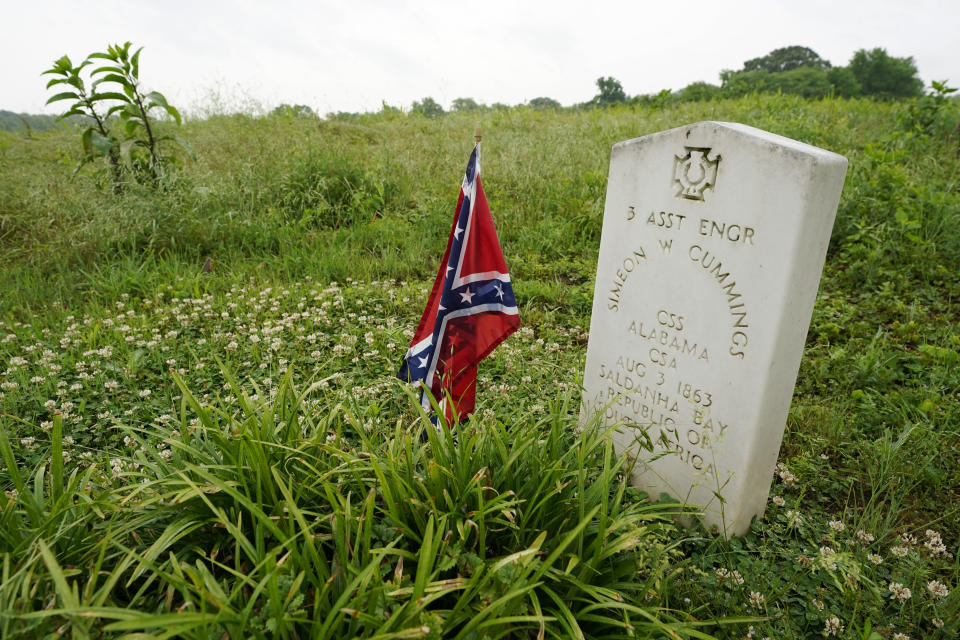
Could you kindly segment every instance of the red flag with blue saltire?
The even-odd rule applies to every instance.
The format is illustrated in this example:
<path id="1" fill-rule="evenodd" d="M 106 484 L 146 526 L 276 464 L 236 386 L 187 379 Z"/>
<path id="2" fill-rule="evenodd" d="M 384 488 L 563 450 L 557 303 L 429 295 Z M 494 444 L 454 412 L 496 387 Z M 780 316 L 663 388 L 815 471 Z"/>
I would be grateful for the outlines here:
<path id="1" fill-rule="evenodd" d="M 438 401 L 451 400 L 444 405 L 447 419 L 463 419 L 474 410 L 478 363 L 519 327 L 519 315 L 509 275 L 480 179 L 480 143 L 477 142 L 468 161 L 445 254 L 416 332 L 398 373 L 400 379 L 421 384 L 421 404 L 429 413 L 430 405 L 425 389 L 429 390 Z"/>

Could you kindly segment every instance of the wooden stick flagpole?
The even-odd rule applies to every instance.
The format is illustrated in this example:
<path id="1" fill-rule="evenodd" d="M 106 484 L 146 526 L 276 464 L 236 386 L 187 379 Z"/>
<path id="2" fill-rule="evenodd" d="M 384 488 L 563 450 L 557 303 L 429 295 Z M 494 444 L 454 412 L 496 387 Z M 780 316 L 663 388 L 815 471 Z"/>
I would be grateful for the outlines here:
<path id="1" fill-rule="evenodd" d="M 475 138 L 475 142 L 479 144 L 481 141 L 481 126 L 480 122 L 477 122 L 475 126 L 474 137 Z"/>

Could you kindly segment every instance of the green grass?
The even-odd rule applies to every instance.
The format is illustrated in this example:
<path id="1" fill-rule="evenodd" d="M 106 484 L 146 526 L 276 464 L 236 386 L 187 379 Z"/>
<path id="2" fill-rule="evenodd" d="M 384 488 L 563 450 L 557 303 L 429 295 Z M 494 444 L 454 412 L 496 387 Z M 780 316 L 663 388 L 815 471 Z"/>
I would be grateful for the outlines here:
<path id="1" fill-rule="evenodd" d="M 29 139 L 0 131 L 0 488 L 0 637 L 39 637 L 59 631 L 77 637 L 578 637 L 745 637 L 807 638 L 838 628 L 848 638 L 950 637 L 960 631 L 960 271 L 960 164 L 951 127 L 924 135 L 904 125 L 905 105 L 757 95 L 723 102 L 558 113 L 519 109 L 484 114 L 484 183 L 515 285 L 524 327 L 481 365 L 478 414 L 452 438 L 421 439 L 422 415 L 393 375 L 409 340 L 442 251 L 473 129 L 472 118 L 451 115 L 436 121 L 388 113 L 348 121 L 224 116 L 186 123 L 181 132 L 200 155 L 168 173 L 159 192 L 133 184 L 114 196 L 105 167 L 68 179 L 80 144 L 67 132 L 42 132 Z M 575 428 L 610 148 L 614 142 L 706 118 L 742 122 L 842 153 L 851 161 L 787 426 L 768 512 L 745 537 L 728 542 L 673 524 L 674 505 L 648 502 L 623 482 L 626 460 L 617 460 L 602 433 Z"/>

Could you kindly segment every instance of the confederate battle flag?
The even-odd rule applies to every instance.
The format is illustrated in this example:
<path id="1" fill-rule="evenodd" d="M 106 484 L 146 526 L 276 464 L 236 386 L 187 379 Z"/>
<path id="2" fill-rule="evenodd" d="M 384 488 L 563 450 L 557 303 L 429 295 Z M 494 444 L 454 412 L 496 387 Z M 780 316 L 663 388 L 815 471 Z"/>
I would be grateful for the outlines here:
<path id="1" fill-rule="evenodd" d="M 444 257 L 418 327 L 398 373 L 400 380 L 421 383 L 421 404 L 429 413 L 430 405 L 427 389 L 443 404 L 448 422 L 455 418 L 461 421 L 474 410 L 478 363 L 519 327 L 519 315 L 507 268 L 480 180 L 480 145 L 478 141 L 469 159 L 459 195 L 456 213 Z"/>

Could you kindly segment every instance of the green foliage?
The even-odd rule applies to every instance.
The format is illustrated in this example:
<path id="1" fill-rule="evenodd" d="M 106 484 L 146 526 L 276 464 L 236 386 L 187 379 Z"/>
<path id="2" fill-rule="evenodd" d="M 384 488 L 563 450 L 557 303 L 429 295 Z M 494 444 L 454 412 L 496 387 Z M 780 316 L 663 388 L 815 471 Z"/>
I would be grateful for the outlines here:
<path id="1" fill-rule="evenodd" d="M 60 89 L 67 89 L 57 93 L 47 100 L 46 104 L 68 100 L 73 102 L 61 118 L 86 117 L 93 120 L 93 124 L 83 129 L 81 136 L 83 155 L 74 170 L 74 175 L 86 164 L 102 157 L 108 157 L 112 169 L 115 189 L 119 189 L 121 182 L 118 141 L 110 133 L 105 119 L 109 114 L 104 115 L 97 111 L 98 103 L 112 98 L 112 94 L 105 92 L 96 92 L 96 82 L 88 90 L 81 73 L 86 66 L 92 64 L 90 60 L 86 60 L 78 66 L 74 66 L 68 56 L 64 55 L 54 62 L 53 66 L 41 75 L 55 75 L 45 86 L 49 89 L 57 85 L 65 85 Z"/>
<path id="2" fill-rule="evenodd" d="M 482 110 L 486 108 L 483 104 L 478 104 L 473 98 L 457 98 L 452 102 L 451 111 L 456 112 L 474 112 Z"/>
<path id="3" fill-rule="evenodd" d="M 91 53 L 85 64 L 90 64 L 93 60 L 102 59 L 110 64 L 95 68 L 91 73 L 93 88 L 105 84 L 113 85 L 115 91 L 102 93 L 100 98 L 115 102 L 107 111 L 107 117 L 117 113 L 124 135 L 122 139 L 110 145 L 116 147 L 122 160 L 137 173 L 147 175 L 153 184 L 157 184 L 166 165 L 173 157 L 162 154 L 160 143 L 172 143 L 193 156 L 192 148 L 181 137 L 174 135 L 161 135 L 157 130 L 156 119 L 150 115 L 151 110 L 159 109 L 180 125 L 181 117 L 178 110 L 167 102 L 166 98 L 156 90 L 144 93 L 139 78 L 139 58 L 142 47 L 131 53 L 129 41 L 121 45 L 110 45 L 106 52 Z"/>
<path id="4" fill-rule="evenodd" d="M 776 75 L 776 87 L 779 92 L 810 98 L 827 96 L 834 90 L 829 78 L 828 73 L 822 69 L 810 67 L 798 67 Z"/>
<path id="5" fill-rule="evenodd" d="M 561 109 L 561 104 L 557 101 L 548 97 L 537 97 L 528 101 L 527 105 L 535 110 L 542 111 L 551 110 L 556 111 Z"/>
<path id="6" fill-rule="evenodd" d="M 912 57 L 898 58 L 889 56 L 884 48 L 875 48 L 871 50 L 861 49 L 855 52 L 848 66 L 862 89 L 863 94 L 883 99 L 920 97 L 923 92 L 923 83 L 917 75 L 917 70 Z"/>
<path id="7" fill-rule="evenodd" d="M 732 72 L 726 71 L 722 76 L 722 94 L 729 96 L 738 96 L 754 93 L 780 93 L 801 96 L 807 98 L 820 98 L 832 95 L 845 95 L 854 90 L 856 85 L 851 82 L 851 75 L 843 73 L 842 68 L 825 69 L 812 67 L 797 67 L 788 71 L 773 73 L 763 70 Z M 832 78 L 841 84 L 840 88 L 834 84 Z"/>
<path id="8" fill-rule="evenodd" d="M 270 115 L 277 117 L 298 118 L 315 118 L 318 116 L 311 107 L 307 105 L 303 105 L 299 104 L 291 105 L 284 103 L 271 110 Z"/>
<path id="9" fill-rule="evenodd" d="M 889 56 L 884 49 L 860 50 L 856 52 L 847 67 L 835 67 L 808 48 L 795 46 L 778 49 L 761 58 L 748 60 L 741 71 L 725 70 L 721 72 L 723 94 L 727 96 L 740 96 L 752 93 L 777 92 L 815 98 L 830 96 L 851 97 L 862 95 L 885 99 L 919 97 L 922 93 L 922 85 L 912 58 L 894 58 Z"/>
<path id="10" fill-rule="evenodd" d="M 413 101 L 411 108 L 411 113 L 417 114 L 427 118 L 434 119 L 443 116 L 445 112 L 442 106 L 431 97 L 426 97 L 419 101 Z"/>
<path id="11" fill-rule="evenodd" d="M 687 102 L 706 101 L 718 99 L 722 96 L 722 91 L 721 87 L 705 82 L 693 82 L 677 92 L 677 96 L 680 101 Z"/>
<path id="12" fill-rule="evenodd" d="M 338 228 L 381 217 L 388 208 L 398 207 L 399 193 L 395 182 L 388 177 L 367 175 L 362 168 L 352 164 L 351 160 L 341 155 L 320 157 L 307 157 L 282 180 L 276 200 L 284 212 L 286 219 L 301 228 Z"/>
<path id="13" fill-rule="evenodd" d="M 855 97 L 862 94 L 862 88 L 855 75 L 849 67 L 832 67 L 827 72 L 827 78 L 832 87 L 833 95 L 840 97 Z"/>
<path id="14" fill-rule="evenodd" d="M 593 104 L 600 106 L 607 106 L 615 104 L 622 103 L 626 100 L 626 95 L 620 82 L 612 77 L 601 77 L 596 80 L 596 84 L 599 92 L 593 99 Z"/>
<path id="15" fill-rule="evenodd" d="M 811 49 L 803 46 L 789 46 L 773 50 L 765 56 L 748 60 L 744 64 L 742 71 L 766 71 L 772 73 L 786 72 L 804 67 L 815 69 L 825 70 L 831 67 L 830 62 L 823 59 Z"/>
<path id="16" fill-rule="evenodd" d="M 922 134 L 944 137 L 955 135 L 960 127 L 960 104 L 955 97 L 950 96 L 958 90 L 948 87 L 946 81 L 940 82 L 934 80 L 931 84 L 931 91 L 918 98 L 914 99 L 909 105 L 905 116 L 904 124 L 908 130 L 912 130 Z"/>
<path id="17" fill-rule="evenodd" d="M 175 144 L 192 156 L 193 152 L 189 145 L 177 135 L 160 135 L 155 119 L 149 114 L 152 109 L 161 109 L 178 124 L 182 121 L 179 112 L 157 91 L 143 92 L 139 79 L 139 58 L 142 48 L 130 53 L 131 42 L 122 45 L 111 45 L 106 52 L 92 53 L 79 66 L 74 66 L 67 56 L 60 57 L 44 75 L 56 76 L 47 83 L 47 89 L 61 84 L 65 90 L 52 96 L 46 104 L 67 100 L 73 101 L 61 118 L 88 117 L 94 122 L 80 133 L 84 154 L 74 173 L 86 164 L 101 158 L 108 158 L 113 175 L 114 190 L 118 192 L 123 184 L 122 165 L 139 178 L 144 176 L 156 186 L 165 167 L 172 157 L 161 154 L 160 144 L 165 142 Z M 93 69 L 89 74 L 92 81 L 88 90 L 81 71 L 99 59 L 107 60 L 110 64 Z M 115 115 L 119 121 L 116 128 L 110 118 Z M 110 90 L 100 89 L 103 84 Z M 121 135 L 114 129 L 122 129 Z"/>
<path id="18" fill-rule="evenodd" d="M 64 127 L 65 125 L 71 128 L 79 128 L 89 123 L 85 117 L 78 116 L 62 119 L 51 115 L 16 113 L 5 110 L 0 110 L 0 131 L 14 131 L 35 130 L 39 131 Z"/>

